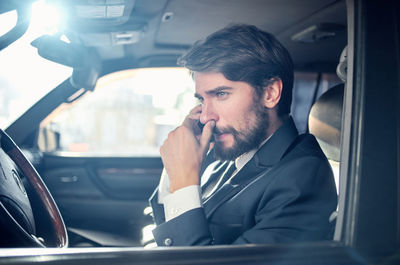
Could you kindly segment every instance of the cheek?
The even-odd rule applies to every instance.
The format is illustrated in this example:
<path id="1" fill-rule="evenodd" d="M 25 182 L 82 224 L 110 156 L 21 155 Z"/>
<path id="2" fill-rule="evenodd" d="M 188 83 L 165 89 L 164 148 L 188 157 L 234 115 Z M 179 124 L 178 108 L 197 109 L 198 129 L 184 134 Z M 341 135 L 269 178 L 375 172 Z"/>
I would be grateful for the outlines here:
<path id="1" fill-rule="evenodd" d="M 253 120 L 254 112 L 252 107 L 253 101 L 244 100 L 245 97 L 241 98 L 238 98 L 226 104 L 221 104 L 220 109 L 219 116 L 221 121 L 224 125 L 228 125 L 232 126 L 236 128 L 237 126 L 241 127 L 245 125 L 248 119 Z"/>
<path id="2" fill-rule="evenodd" d="M 236 113 L 233 119 L 235 129 L 240 132 L 245 133 L 247 129 L 254 127 L 257 122 L 257 116 L 254 110 L 253 106 L 249 105 L 246 106 L 241 108 L 239 107 L 235 108 Z"/>
<path id="3" fill-rule="evenodd" d="M 254 112 L 255 111 L 247 111 L 241 118 L 237 120 L 237 130 L 240 134 L 240 137 L 243 138 L 247 138 L 250 130 L 257 126 L 257 118 Z"/>

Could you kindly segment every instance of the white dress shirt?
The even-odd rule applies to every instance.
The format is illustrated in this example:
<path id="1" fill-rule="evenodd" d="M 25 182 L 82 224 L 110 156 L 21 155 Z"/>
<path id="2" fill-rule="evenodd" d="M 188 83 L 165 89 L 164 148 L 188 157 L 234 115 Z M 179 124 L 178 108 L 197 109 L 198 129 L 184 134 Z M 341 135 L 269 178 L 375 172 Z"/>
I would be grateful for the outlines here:
<path id="1" fill-rule="evenodd" d="M 202 200 L 201 189 L 200 185 L 193 185 L 179 189 L 173 193 L 169 193 L 169 178 L 164 168 L 161 176 L 158 191 L 158 202 L 164 205 L 164 210 L 166 221 L 168 221 L 192 209 L 198 208 L 202 207 Z M 254 155 L 258 149 L 254 149 L 238 157 L 235 161 L 236 171 L 232 174 L 231 178 L 239 172 L 243 167 Z M 204 184 L 204 179 L 201 184 Z"/>

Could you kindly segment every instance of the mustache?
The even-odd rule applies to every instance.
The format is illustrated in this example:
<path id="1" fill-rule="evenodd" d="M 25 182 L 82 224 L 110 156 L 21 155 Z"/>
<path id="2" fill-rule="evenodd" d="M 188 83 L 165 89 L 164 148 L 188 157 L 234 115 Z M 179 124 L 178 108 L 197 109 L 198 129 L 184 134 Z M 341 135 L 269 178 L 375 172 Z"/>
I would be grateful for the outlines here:
<path id="1" fill-rule="evenodd" d="M 222 128 L 218 128 L 216 125 L 213 130 L 213 134 L 218 135 L 227 133 L 235 135 L 237 134 L 237 131 L 233 128 L 229 126 L 229 127 Z"/>
<path id="2" fill-rule="evenodd" d="M 212 133 L 215 135 L 218 135 L 226 133 L 231 133 L 229 134 L 237 135 L 238 133 L 239 132 L 232 127 L 230 126 L 224 128 L 220 128 L 216 126 L 215 126 Z M 201 132 L 204 126 L 199 120 L 197 123 L 197 124 L 200 129 Z"/>

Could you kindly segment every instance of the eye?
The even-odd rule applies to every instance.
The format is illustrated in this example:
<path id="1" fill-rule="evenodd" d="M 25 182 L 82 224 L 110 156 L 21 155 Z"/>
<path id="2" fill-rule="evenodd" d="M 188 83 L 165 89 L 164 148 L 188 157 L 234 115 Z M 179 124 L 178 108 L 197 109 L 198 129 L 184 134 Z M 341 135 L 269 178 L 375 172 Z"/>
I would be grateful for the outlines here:
<path id="1" fill-rule="evenodd" d="M 227 96 L 228 94 L 229 93 L 222 91 L 218 91 L 220 92 L 216 92 L 216 96 L 219 98 L 223 98 Z"/>

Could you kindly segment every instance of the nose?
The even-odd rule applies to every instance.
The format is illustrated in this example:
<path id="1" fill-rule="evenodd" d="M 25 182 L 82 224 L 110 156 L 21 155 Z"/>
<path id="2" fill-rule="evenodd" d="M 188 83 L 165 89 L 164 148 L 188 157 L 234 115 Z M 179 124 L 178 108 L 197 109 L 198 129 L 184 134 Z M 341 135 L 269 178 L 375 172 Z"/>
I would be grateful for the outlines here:
<path id="1" fill-rule="evenodd" d="M 214 120 L 216 123 L 218 120 L 218 116 L 216 113 L 216 112 L 211 103 L 204 101 L 202 105 L 202 108 L 200 116 L 200 121 L 202 124 L 206 124 L 209 121 Z"/>

